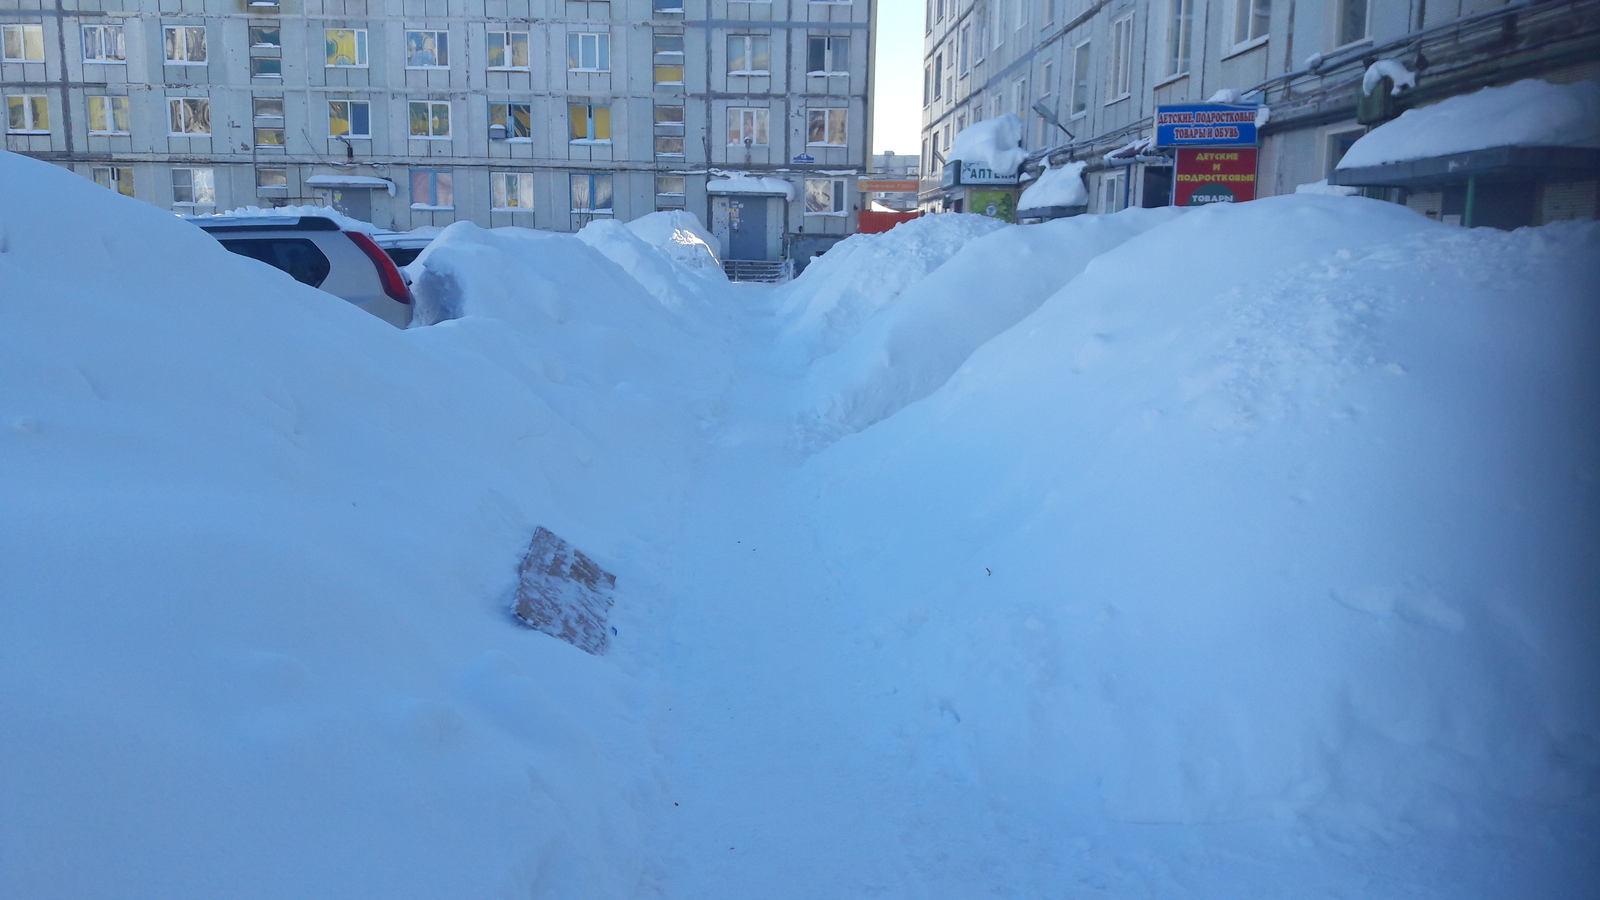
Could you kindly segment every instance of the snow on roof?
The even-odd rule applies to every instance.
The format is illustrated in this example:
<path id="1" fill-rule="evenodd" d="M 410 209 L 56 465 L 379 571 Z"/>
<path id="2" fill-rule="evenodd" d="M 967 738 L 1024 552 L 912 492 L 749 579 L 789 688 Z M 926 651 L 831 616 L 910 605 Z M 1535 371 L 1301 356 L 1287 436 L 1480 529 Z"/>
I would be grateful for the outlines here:
<path id="1" fill-rule="evenodd" d="M 707 180 L 707 192 L 711 194 L 764 194 L 781 195 L 790 200 L 795 199 L 795 189 L 792 183 L 784 179 L 762 176 L 741 172 L 722 172 Z"/>
<path id="2" fill-rule="evenodd" d="M 1086 163 L 1079 161 L 1045 169 L 1036 181 L 1023 191 L 1018 203 L 1018 210 L 1038 209 L 1050 207 L 1071 207 L 1088 206 L 1088 195 L 1082 176 Z"/>
<path id="3" fill-rule="evenodd" d="M 394 196 L 396 191 L 394 183 L 386 179 L 370 176 L 348 175 L 314 175 L 306 178 L 304 183 L 310 186 L 363 187 L 382 188 L 386 190 L 390 196 Z"/>
<path id="4" fill-rule="evenodd" d="M 302 206 L 268 207 L 246 206 L 233 209 L 218 214 L 223 216 L 258 217 L 286 216 L 291 217 L 317 216 L 330 219 L 337 223 L 341 229 L 349 231 L 359 231 L 371 234 L 386 231 L 372 224 L 349 216 L 330 207 L 306 205 Z"/>
<path id="5" fill-rule="evenodd" d="M 1000 177 L 1015 175 L 1028 155 L 1021 145 L 1023 122 L 1018 116 L 1010 113 L 976 123 L 960 131 L 953 140 L 946 158 L 951 161 L 958 160 L 965 164 L 987 168 Z"/>
<path id="6" fill-rule="evenodd" d="M 1145 136 L 1132 141 L 1114 150 L 1104 154 L 1103 159 L 1108 164 L 1121 164 L 1125 161 L 1134 159 L 1151 148 L 1154 143 L 1153 137 Z"/>
<path id="7" fill-rule="evenodd" d="M 1348 169 L 1436 157 L 1497 147 L 1600 147 L 1600 80 L 1557 85 L 1534 78 L 1499 87 L 1488 87 L 1474 93 L 1451 97 L 1436 104 L 1407 111 L 1359 139 L 1342 158 L 1337 168 Z"/>
<path id="8" fill-rule="evenodd" d="M 1390 78 L 1393 85 L 1391 94 L 1398 95 L 1404 90 L 1415 87 L 1416 75 L 1398 60 L 1392 59 L 1377 60 L 1368 67 L 1363 76 L 1362 87 L 1363 95 L 1369 95 L 1376 89 L 1384 77 Z"/>

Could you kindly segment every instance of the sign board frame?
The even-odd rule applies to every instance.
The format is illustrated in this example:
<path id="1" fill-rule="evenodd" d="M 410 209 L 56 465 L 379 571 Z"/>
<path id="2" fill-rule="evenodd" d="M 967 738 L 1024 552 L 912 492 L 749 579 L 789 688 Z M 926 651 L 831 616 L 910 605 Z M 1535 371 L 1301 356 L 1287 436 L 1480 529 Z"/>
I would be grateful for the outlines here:
<path id="1" fill-rule="evenodd" d="M 1173 185 L 1173 206 L 1197 206 L 1215 202 L 1245 202 L 1255 199 L 1259 150 L 1254 147 L 1181 147 L 1176 150 Z"/>
<path id="2" fill-rule="evenodd" d="M 1253 104 L 1190 104 L 1186 105 L 1158 106 L 1156 116 L 1156 147 L 1252 145 L 1258 143 L 1257 120 L 1260 106 Z"/>

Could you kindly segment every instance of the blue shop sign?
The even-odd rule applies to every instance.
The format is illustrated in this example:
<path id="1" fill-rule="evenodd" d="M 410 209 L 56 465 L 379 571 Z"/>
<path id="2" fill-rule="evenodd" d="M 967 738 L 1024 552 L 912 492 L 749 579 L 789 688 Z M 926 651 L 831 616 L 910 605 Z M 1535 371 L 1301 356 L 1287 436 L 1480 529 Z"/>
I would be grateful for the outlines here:
<path id="1" fill-rule="evenodd" d="M 1253 145 L 1257 143 L 1256 123 L 1259 106 L 1238 104 L 1196 104 L 1158 107 L 1156 119 L 1156 145 L 1160 147 L 1222 145 Z"/>

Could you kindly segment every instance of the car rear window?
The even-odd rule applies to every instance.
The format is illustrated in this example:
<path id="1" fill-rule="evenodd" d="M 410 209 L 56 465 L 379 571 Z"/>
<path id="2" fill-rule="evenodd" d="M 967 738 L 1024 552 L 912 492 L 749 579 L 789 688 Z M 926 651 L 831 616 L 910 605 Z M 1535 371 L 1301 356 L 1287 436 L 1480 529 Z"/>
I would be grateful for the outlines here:
<path id="1" fill-rule="evenodd" d="M 331 270 L 330 262 L 314 242 L 307 238 L 276 238 L 224 239 L 219 242 L 231 252 L 258 260 L 290 274 L 295 280 L 313 287 L 319 287 Z"/>
<path id="2" fill-rule="evenodd" d="M 407 248 L 391 247 L 384 250 L 397 267 L 404 267 L 414 261 L 424 248 Z"/>

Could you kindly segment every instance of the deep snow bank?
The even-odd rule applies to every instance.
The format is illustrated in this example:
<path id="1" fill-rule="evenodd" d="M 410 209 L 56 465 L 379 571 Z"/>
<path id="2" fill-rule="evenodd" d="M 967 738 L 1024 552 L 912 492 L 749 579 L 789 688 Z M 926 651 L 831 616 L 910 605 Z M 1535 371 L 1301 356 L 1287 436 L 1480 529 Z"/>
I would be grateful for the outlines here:
<path id="1" fill-rule="evenodd" d="M 818 626 L 854 637 L 847 670 L 860 752 L 909 769 L 918 808 L 898 825 L 929 895 L 1554 897 L 1583 895 L 1600 875 L 1593 849 L 1600 834 L 1600 496 L 1600 306 L 1600 227 L 1588 223 L 1506 233 L 1445 227 L 1392 205 L 1351 198 L 1295 196 L 1188 212 L 1101 255 L 1034 314 L 981 348 L 941 391 L 810 459 L 802 496 L 839 593 L 830 610 L 858 616 Z M 945 303 L 981 305 L 1010 290 L 1017 269 L 1002 266 L 984 291 L 963 283 Z M 895 377 L 864 351 L 860 368 Z"/>
<path id="2" fill-rule="evenodd" d="M 711 358 L 640 285 L 573 237 L 547 258 L 528 250 L 540 278 L 483 290 L 482 313 L 406 333 L 219 245 L 192 225 L 52 166 L 2 152 L 0 159 L 0 683 L 0 895 L 8 897 L 625 897 L 643 865 L 637 806 L 653 796 L 651 749 L 638 734 L 641 689 L 625 670 L 639 608 L 628 587 L 648 580 L 697 429 L 693 359 Z M 601 659 L 509 623 L 505 608 L 518 560 L 536 524 L 563 534 L 620 576 L 616 652 Z M 505 254 L 481 253 L 506 271 L 526 245 L 508 237 Z"/>

